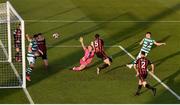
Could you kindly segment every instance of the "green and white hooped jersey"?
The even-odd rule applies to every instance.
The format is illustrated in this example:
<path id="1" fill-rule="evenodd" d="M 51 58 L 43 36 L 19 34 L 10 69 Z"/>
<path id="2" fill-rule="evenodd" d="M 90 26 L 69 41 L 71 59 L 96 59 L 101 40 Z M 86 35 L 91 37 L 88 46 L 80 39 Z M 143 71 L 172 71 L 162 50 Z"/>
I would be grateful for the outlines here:
<path id="1" fill-rule="evenodd" d="M 27 56 L 28 57 L 35 57 L 34 53 L 37 51 L 37 47 L 38 47 L 37 43 L 34 39 L 30 41 L 29 46 L 30 48 L 31 46 L 32 51 L 28 51 Z"/>
<path id="2" fill-rule="evenodd" d="M 142 45 L 141 51 L 144 51 L 145 53 L 149 53 L 155 41 L 156 40 L 145 38 L 143 40 L 143 47 Z"/>

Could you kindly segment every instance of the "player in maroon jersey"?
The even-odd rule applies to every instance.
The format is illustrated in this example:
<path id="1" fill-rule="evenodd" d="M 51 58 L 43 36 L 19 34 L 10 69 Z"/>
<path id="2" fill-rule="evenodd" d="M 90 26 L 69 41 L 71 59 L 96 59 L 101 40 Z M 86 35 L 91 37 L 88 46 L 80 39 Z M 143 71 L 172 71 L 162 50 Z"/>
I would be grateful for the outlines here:
<path id="1" fill-rule="evenodd" d="M 39 33 L 38 32 L 37 37 L 36 39 L 39 51 L 43 51 L 41 52 L 40 53 L 40 58 L 41 56 L 44 63 L 45 69 L 49 68 L 48 67 L 48 61 L 47 54 L 46 41 L 42 34 L 43 33 Z"/>
<path id="2" fill-rule="evenodd" d="M 99 58 L 101 58 L 103 60 L 104 64 L 98 67 L 97 68 L 97 74 L 98 76 L 101 70 L 106 68 L 111 65 L 112 59 L 109 57 L 107 55 L 104 50 L 104 41 L 101 39 L 100 38 L 99 34 L 96 34 L 95 36 L 95 40 L 92 42 L 91 43 L 92 46 L 94 47 L 96 56 Z"/>
<path id="3" fill-rule="evenodd" d="M 151 63 L 145 56 L 145 52 L 142 51 L 141 54 L 141 58 L 139 58 L 136 62 L 134 66 L 134 70 L 135 69 L 137 74 L 136 75 L 138 78 L 139 76 L 139 83 L 137 91 L 135 95 L 140 95 L 140 91 L 142 87 L 143 86 L 149 89 L 151 89 L 155 97 L 156 92 L 156 88 L 154 88 L 146 82 L 146 80 L 148 73 L 147 68 L 148 70 L 148 65 L 151 65 L 151 72 L 154 73 L 154 64 Z"/>
<path id="4" fill-rule="evenodd" d="M 19 23 L 13 34 L 14 38 L 14 44 L 16 52 L 15 57 L 15 61 L 20 62 L 21 62 L 21 50 L 20 52 L 21 48 L 21 32 L 22 34 L 20 27 L 21 27 L 21 23 L 20 25 Z"/>

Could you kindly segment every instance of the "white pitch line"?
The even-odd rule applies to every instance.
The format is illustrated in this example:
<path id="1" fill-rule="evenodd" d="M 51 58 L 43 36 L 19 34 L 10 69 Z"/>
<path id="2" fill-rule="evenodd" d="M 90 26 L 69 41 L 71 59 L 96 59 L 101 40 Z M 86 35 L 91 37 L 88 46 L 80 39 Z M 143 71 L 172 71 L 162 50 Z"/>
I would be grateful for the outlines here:
<path id="1" fill-rule="evenodd" d="M 8 62 L 13 70 L 20 83 L 21 84 L 22 84 L 22 80 L 15 67 L 13 63 L 12 62 Z M 34 104 L 34 103 L 27 89 L 25 88 L 23 88 L 23 90 L 26 96 L 30 103 L 30 104 Z M 4 45 L 0 39 L 0 46 L 2 47 L 3 51 L 7 58 L 8 60 L 8 55 L 7 51 L 4 46 Z M 16 88 L 15 86 L 14 88 Z"/>
<path id="2" fill-rule="evenodd" d="M 27 89 L 25 88 L 23 88 L 23 90 L 27 97 L 30 103 L 30 104 L 34 104 L 34 100 L 33 102 L 32 98 L 29 93 Z"/>
<path id="3" fill-rule="evenodd" d="M 63 45 L 55 46 L 47 45 L 48 48 L 79 48 L 83 46 L 77 45 Z M 114 47 L 118 47 L 118 45 L 114 45 L 112 46 L 103 46 L 107 48 Z"/>
<path id="4" fill-rule="evenodd" d="M 174 21 L 169 20 L 171 21 L 149 21 L 143 20 L 145 21 L 141 20 L 143 21 L 117 21 L 119 20 L 115 21 L 93 21 L 89 20 L 88 22 L 88 20 L 80 21 L 66 20 L 25 20 L 25 22 L 29 22 L 29 23 L 33 22 L 48 23 L 134 23 L 132 22 L 137 23 L 150 23 L 154 22 L 161 23 L 180 23 L 180 20 Z"/>
<path id="5" fill-rule="evenodd" d="M 180 100 L 180 96 L 176 93 L 164 83 L 155 75 L 148 70 L 148 71 L 153 78 L 155 79 L 163 86 L 171 93 L 179 100 Z M 120 45 L 119 46 L 120 50 L 121 49 L 127 54 L 134 60 L 135 60 L 135 57 L 131 54 L 125 49 Z"/>

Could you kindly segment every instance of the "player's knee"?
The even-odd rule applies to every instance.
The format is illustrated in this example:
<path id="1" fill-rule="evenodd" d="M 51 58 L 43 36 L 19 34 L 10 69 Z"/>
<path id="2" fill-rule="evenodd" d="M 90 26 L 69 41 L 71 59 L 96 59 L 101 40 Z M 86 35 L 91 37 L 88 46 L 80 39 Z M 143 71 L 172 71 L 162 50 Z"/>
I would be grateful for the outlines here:
<path id="1" fill-rule="evenodd" d="M 44 65 L 47 66 L 48 66 L 48 62 L 46 58 L 44 61 Z"/>
<path id="2" fill-rule="evenodd" d="M 34 68 L 34 64 L 30 64 L 30 68 L 33 69 Z"/>
<path id="3" fill-rule="evenodd" d="M 16 48 L 16 52 L 20 52 L 20 49 L 18 48 Z"/>
<path id="4" fill-rule="evenodd" d="M 111 63 L 110 60 L 108 58 L 104 60 L 104 63 L 109 65 L 110 67 Z"/>
<path id="5" fill-rule="evenodd" d="M 143 81 L 143 86 L 146 87 L 147 82 L 145 81 Z"/>

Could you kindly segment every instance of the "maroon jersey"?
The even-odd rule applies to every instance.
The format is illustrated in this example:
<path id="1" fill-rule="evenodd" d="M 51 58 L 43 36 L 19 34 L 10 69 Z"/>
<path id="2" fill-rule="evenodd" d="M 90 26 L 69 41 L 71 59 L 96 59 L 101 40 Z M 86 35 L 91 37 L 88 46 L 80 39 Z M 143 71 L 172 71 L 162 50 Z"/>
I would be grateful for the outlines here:
<path id="1" fill-rule="evenodd" d="M 45 39 L 43 40 L 37 40 L 38 49 L 41 50 L 45 55 L 47 51 L 46 45 L 46 43 Z"/>
<path id="2" fill-rule="evenodd" d="M 104 41 L 101 39 L 98 38 L 93 42 L 94 46 L 95 52 L 98 58 L 100 58 L 104 60 L 108 58 L 109 58 L 106 54 L 104 50 Z"/>
<path id="3" fill-rule="evenodd" d="M 21 41 L 21 29 L 18 28 L 14 31 L 13 36 L 14 34 L 14 39 L 15 47 L 20 47 Z"/>
<path id="4" fill-rule="evenodd" d="M 94 45 L 95 53 L 101 52 L 99 53 L 104 52 L 104 41 L 101 39 L 97 38 L 94 42 Z"/>
<path id="5" fill-rule="evenodd" d="M 138 69 L 140 79 L 142 80 L 146 79 L 147 75 L 147 71 L 148 65 L 152 64 L 147 58 L 143 57 L 142 57 L 140 58 L 136 61 L 136 62 Z"/>

